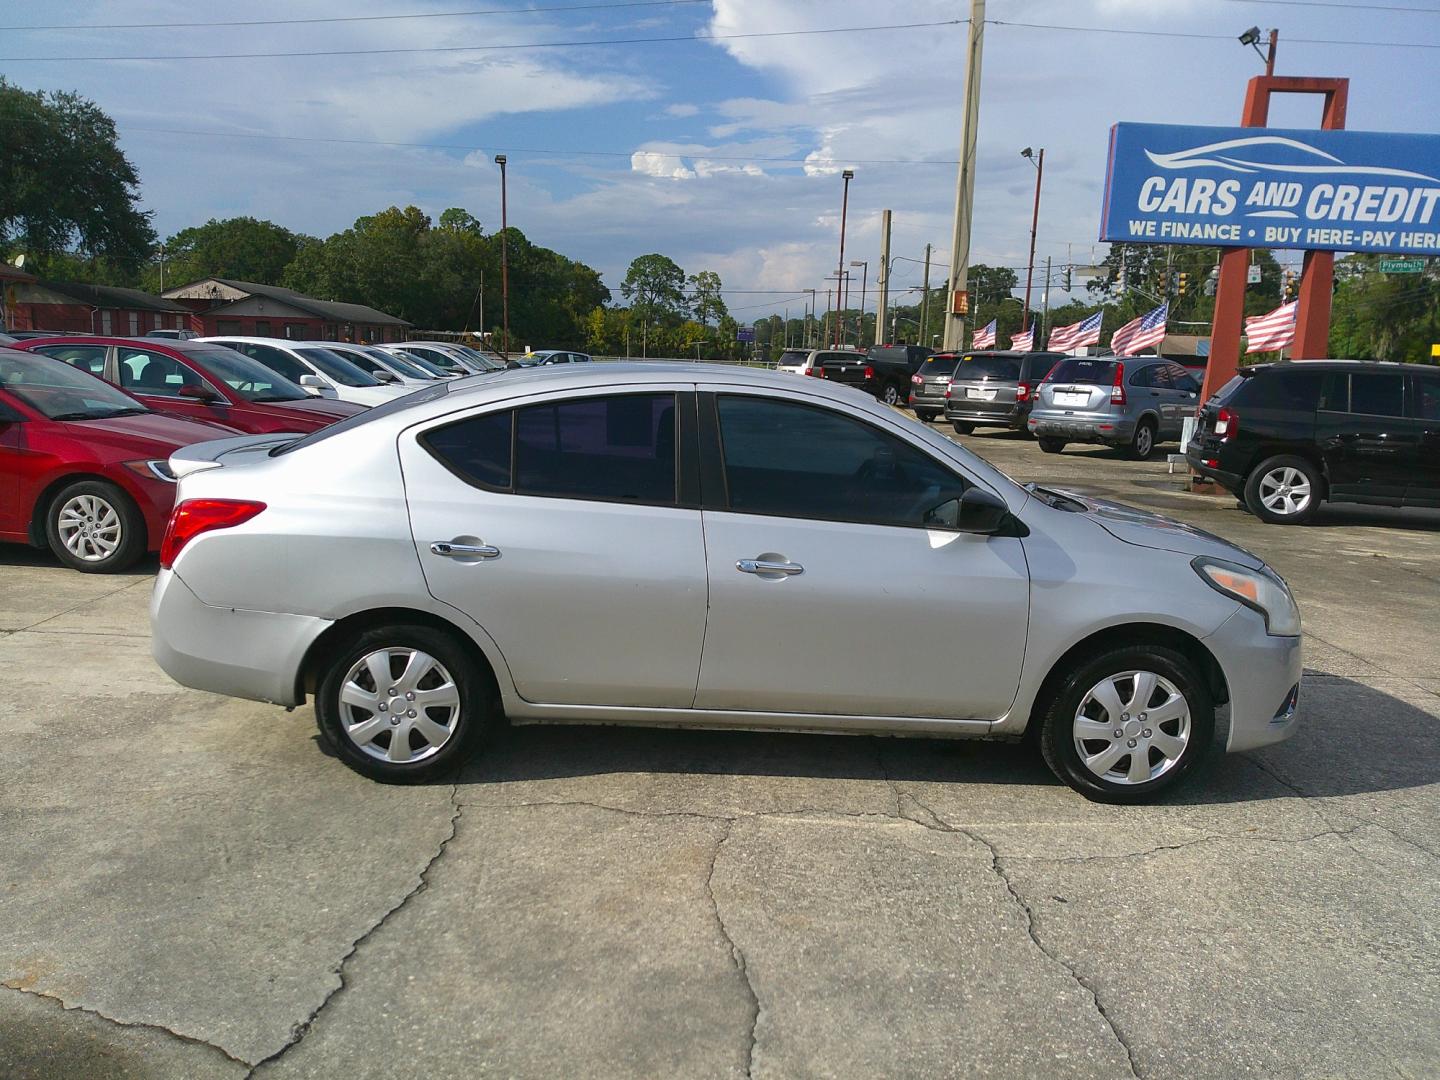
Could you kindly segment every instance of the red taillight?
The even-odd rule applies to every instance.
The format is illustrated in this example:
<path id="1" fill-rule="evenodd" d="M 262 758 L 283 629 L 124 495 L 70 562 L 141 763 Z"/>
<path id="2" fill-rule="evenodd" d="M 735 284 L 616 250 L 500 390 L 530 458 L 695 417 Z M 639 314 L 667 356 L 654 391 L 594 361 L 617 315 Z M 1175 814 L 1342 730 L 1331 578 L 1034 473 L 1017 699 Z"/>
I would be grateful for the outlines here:
<path id="1" fill-rule="evenodd" d="M 162 568 L 169 569 L 180 551 L 189 540 L 205 532 L 233 527 L 251 519 L 267 508 L 266 504 L 258 501 L 201 498 L 185 500 L 175 507 L 169 520 L 160 550 L 160 563 Z"/>
<path id="2" fill-rule="evenodd" d="M 952 389 L 951 385 L 947 383 L 944 396 L 947 399 L 951 398 Z"/>
<path id="3" fill-rule="evenodd" d="M 823 368 L 817 366 L 813 366 L 808 370 L 808 374 L 813 377 L 824 378 Z"/>
<path id="4" fill-rule="evenodd" d="M 1031 386 L 1025 382 L 1021 382 L 1017 385 L 1016 396 L 1017 401 L 1023 401 L 1029 398 L 1031 391 Z"/>
<path id="5" fill-rule="evenodd" d="M 1239 418 L 1237 413 L 1227 408 L 1221 408 L 1217 415 L 1214 427 L 1214 433 L 1224 441 L 1232 437 L 1238 429 Z"/>
<path id="6" fill-rule="evenodd" d="M 1115 371 L 1110 398 L 1110 404 L 1125 405 L 1127 401 L 1123 383 L 1124 377 L 1124 363 L 1117 361 L 1115 365 Z"/>
<path id="7" fill-rule="evenodd" d="M 917 374 L 912 375 L 911 382 L 916 385 L 923 385 L 924 381 L 923 377 Z"/>
<path id="8" fill-rule="evenodd" d="M 869 366 L 867 365 L 864 370 L 864 377 L 867 381 L 874 379 L 874 370 L 873 366 Z"/>

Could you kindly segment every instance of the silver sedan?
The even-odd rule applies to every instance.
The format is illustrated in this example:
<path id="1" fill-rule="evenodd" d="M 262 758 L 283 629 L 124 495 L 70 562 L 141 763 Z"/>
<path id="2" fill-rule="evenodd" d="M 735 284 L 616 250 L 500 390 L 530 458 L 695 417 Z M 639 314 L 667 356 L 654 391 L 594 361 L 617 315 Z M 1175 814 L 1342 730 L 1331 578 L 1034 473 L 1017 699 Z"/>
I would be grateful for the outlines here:
<path id="1" fill-rule="evenodd" d="M 1015 482 L 970 452 L 855 390 L 772 374 L 705 366 L 648 364 L 543 367 L 439 384 L 309 435 L 241 437 L 185 448 L 170 459 L 180 485 L 151 607 L 156 660 L 184 685 L 293 707 L 313 696 L 320 731 L 345 763 L 376 780 L 413 782 L 456 767 L 497 723 L 584 722 L 1013 738 L 1034 734 L 1055 774 L 1091 799 L 1143 801 L 1191 773 L 1216 741 L 1216 708 L 1229 704 L 1228 750 L 1250 749 L 1288 737 L 1296 722 L 1301 673 L 1300 615 L 1285 583 L 1253 555 L 1212 536 L 1148 513 Z"/>

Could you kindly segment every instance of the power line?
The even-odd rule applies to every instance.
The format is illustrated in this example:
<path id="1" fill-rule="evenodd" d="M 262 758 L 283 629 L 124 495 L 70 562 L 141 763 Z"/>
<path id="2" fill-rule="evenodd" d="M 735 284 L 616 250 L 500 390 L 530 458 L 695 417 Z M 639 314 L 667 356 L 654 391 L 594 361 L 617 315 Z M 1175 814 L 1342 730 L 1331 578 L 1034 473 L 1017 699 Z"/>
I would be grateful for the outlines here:
<path id="1" fill-rule="evenodd" d="M 18 56 L 0 57 L 0 62 L 137 62 L 205 60 L 346 57 L 375 55 L 483 52 L 667 43 L 699 43 L 717 41 L 801 37 L 935 28 L 962 25 L 969 21 L 964 18 L 900 24 L 886 24 L 856 27 L 833 27 L 778 31 L 715 34 L 709 33 L 616 39 L 555 41 L 465 46 L 400 47 L 375 49 L 348 49 L 210 54 L 107 55 L 82 56 Z"/>
<path id="2" fill-rule="evenodd" d="M 1229 41 L 1235 40 L 1235 35 L 1174 31 L 1156 31 L 1123 28 L 1036 23 L 986 19 L 987 24 L 1003 27 L 1115 35 L 1181 39 Z M 1358 47 L 1440 49 L 1440 43 L 1420 42 L 1394 42 L 1286 37 L 1287 44 L 1313 44 Z"/>
<path id="3" fill-rule="evenodd" d="M 1344 2 L 1340 0 L 1227 0 L 1233 3 L 1258 4 L 1304 8 L 1326 8 L 1350 10 L 1381 11 L 1440 15 L 1440 9 L 1380 4 L 1371 4 Z"/>
<path id="4" fill-rule="evenodd" d="M 500 15 L 533 15 L 560 12 L 661 7 L 708 3 L 710 0 L 621 0 L 613 3 L 562 4 L 522 8 L 499 8 L 378 15 L 282 19 L 232 20 L 209 22 L 167 22 L 100 24 L 49 24 L 0 26 L 0 31 L 38 31 L 160 29 L 278 26 L 354 23 Z"/>
<path id="5" fill-rule="evenodd" d="M 634 150 L 604 150 L 440 143 L 430 143 L 235 132 L 133 126 L 125 124 L 122 133 L 139 133 L 191 137 L 210 137 L 306 143 L 491 153 L 495 152 L 588 157 L 631 157 L 636 153 L 650 153 L 709 161 L 733 161 L 804 164 L 811 160 L 810 156 L 787 156 L 709 153 L 705 151 L 673 151 L 641 147 Z M 846 158 L 836 164 L 887 166 L 935 165 L 955 166 L 955 159 L 856 159 Z M 5 124 L 28 123 L 44 124 L 44 120 L 19 117 L 0 117 Z"/>

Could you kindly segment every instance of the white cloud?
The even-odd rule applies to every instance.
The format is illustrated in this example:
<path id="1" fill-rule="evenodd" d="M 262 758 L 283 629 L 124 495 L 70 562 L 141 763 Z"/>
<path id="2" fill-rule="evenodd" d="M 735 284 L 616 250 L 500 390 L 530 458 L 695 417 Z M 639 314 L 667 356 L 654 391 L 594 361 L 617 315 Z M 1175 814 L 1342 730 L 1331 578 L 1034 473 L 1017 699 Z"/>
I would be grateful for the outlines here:
<path id="1" fill-rule="evenodd" d="M 631 170 L 652 177 L 682 180 L 690 180 L 696 177 L 696 171 L 686 166 L 679 156 L 651 151 L 638 150 L 631 154 Z"/>
<path id="2" fill-rule="evenodd" d="M 692 117 L 698 114 L 700 110 L 698 106 L 690 103 L 675 103 L 666 107 L 664 111 L 666 115 L 677 118 L 685 118 Z"/>

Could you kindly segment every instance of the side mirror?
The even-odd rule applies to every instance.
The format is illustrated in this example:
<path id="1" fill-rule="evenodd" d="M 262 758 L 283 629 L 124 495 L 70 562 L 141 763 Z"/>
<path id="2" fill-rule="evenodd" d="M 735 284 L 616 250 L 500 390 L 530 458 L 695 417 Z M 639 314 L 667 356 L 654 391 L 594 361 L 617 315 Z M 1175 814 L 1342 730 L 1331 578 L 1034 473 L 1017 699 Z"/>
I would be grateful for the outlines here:
<path id="1" fill-rule="evenodd" d="M 379 369 L 373 372 L 373 377 L 383 384 L 392 384 L 399 381 L 397 376 L 391 371 L 384 369 Z"/>
<path id="2" fill-rule="evenodd" d="M 958 503 L 957 521 L 954 527 L 963 532 L 986 535 L 993 535 L 1003 527 L 1010 516 L 1007 504 L 998 496 L 987 490 L 973 486 L 966 490 Z"/>
<path id="3" fill-rule="evenodd" d="M 300 385 L 309 392 L 317 395 L 326 388 L 326 383 L 318 376 L 311 374 L 302 374 L 300 378 Z"/>
<path id="4" fill-rule="evenodd" d="M 212 403 L 220 400 L 219 396 L 211 389 L 201 384 L 187 384 L 181 386 L 178 391 L 178 396 L 183 398 L 196 400 L 205 403 Z"/>

